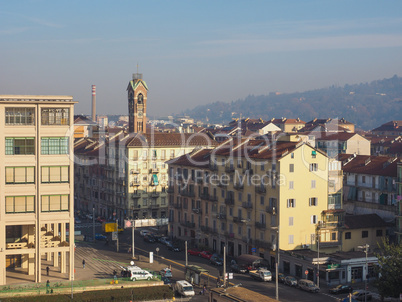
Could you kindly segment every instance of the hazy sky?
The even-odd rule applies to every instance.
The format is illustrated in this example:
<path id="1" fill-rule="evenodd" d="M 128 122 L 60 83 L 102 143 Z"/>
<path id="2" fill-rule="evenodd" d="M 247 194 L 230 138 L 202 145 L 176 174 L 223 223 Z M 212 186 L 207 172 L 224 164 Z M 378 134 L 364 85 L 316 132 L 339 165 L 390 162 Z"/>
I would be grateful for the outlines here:
<path id="1" fill-rule="evenodd" d="M 43 94 L 72 95 L 78 103 L 75 108 L 76 113 L 90 113 L 92 83 L 97 85 L 97 114 L 128 114 L 126 88 L 139 63 L 139 70 L 148 86 L 148 117 L 171 114 L 201 104 L 217 101 L 227 102 L 244 98 L 250 94 L 259 95 L 275 91 L 292 92 L 327 87 L 334 84 L 340 85 L 367 82 L 402 74 L 402 1 L 350 0 L 239 1 L 235 0 L 139 1 L 90 1 L 0 0 L 0 94 Z"/>

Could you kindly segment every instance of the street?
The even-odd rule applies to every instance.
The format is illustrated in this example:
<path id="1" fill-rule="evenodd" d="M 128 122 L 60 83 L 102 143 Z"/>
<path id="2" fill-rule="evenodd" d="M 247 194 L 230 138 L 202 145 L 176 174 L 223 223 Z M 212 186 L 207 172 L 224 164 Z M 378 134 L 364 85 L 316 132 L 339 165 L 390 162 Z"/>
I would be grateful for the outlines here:
<path id="1" fill-rule="evenodd" d="M 168 250 L 166 246 L 160 243 L 151 243 L 145 242 L 139 233 L 139 229 L 135 231 L 135 253 L 144 259 L 149 256 L 149 252 L 154 252 L 154 262 L 153 267 L 159 267 L 159 269 L 171 265 L 173 273 L 172 282 L 184 279 L 185 251 L 175 252 Z M 114 268 L 119 267 L 119 265 L 128 265 L 131 258 L 131 253 L 126 252 L 131 245 L 131 229 L 127 229 L 121 234 L 119 234 L 119 253 L 117 253 L 115 243 L 110 240 L 109 245 L 105 245 L 105 242 L 97 242 L 91 246 L 98 251 L 92 256 L 94 257 L 99 254 L 106 255 L 114 260 L 106 264 L 106 260 L 102 260 L 102 265 L 93 265 L 94 269 L 98 270 L 95 276 L 102 277 L 110 277 Z M 342 298 L 346 297 L 346 294 L 334 296 L 329 295 L 327 288 L 321 288 L 321 292 L 317 294 L 305 292 L 299 289 L 290 287 L 280 283 L 279 286 L 279 301 L 288 302 L 298 301 L 302 302 L 306 301 L 338 301 Z M 240 274 L 234 273 L 230 283 L 234 285 L 241 283 L 243 287 L 257 292 L 275 299 L 275 281 L 269 282 L 260 282 L 253 279 L 247 274 Z M 200 257 L 188 255 L 188 263 L 198 265 L 209 271 L 208 287 L 215 287 L 216 283 L 216 278 L 222 268 L 211 265 L 208 260 Z M 84 223 L 78 228 L 90 239 L 93 232 L 92 223 Z M 76 261 L 83 261 L 79 258 L 81 248 L 87 256 L 91 253 L 88 248 L 78 247 L 77 251 Z M 102 233 L 101 224 L 95 223 L 95 233 Z M 152 266 L 141 261 L 144 269 Z M 155 250 L 159 247 L 159 253 Z M 197 300 L 201 299 L 197 297 Z"/>

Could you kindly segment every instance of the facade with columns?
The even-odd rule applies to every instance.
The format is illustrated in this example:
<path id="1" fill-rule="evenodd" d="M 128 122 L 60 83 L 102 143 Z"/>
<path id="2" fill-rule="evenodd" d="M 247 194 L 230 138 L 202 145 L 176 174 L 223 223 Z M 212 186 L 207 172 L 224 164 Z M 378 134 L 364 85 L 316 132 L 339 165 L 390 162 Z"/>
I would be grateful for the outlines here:
<path id="1" fill-rule="evenodd" d="M 74 241 L 74 212 L 73 141 L 74 102 L 72 96 L 14 95 L 0 95 L 0 172 L 0 205 L 0 285 L 5 285 L 10 271 L 21 275 L 20 279 L 37 282 L 43 282 L 42 274 L 46 274 L 46 267 L 49 266 L 51 270 L 65 275 L 70 281 L 73 277 Z"/>

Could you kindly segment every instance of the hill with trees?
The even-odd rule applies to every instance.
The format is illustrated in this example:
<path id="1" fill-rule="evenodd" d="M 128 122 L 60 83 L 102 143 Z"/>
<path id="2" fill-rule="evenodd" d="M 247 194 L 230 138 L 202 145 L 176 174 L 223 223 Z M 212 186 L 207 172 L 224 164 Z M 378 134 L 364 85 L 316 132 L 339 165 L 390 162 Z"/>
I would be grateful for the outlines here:
<path id="1" fill-rule="evenodd" d="M 299 118 L 307 122 L 315 118 L 344 118 L 353 123 L 359 128 L 365 130 L 371 130 L 390 120 L 402 120 L 402 78 L 396 75 L 391 78 L 365 83 L 346 85 L 342 87 L 334 86 L 326 88 L 308 91 L 283 94 L 273 93 L 258 96 L 250 95 L 244 99 L 235 100 L 230 103 L 216 102 L 204 105 L 182 112 L 182 114 L 189 115 L 197 120 L 207 120 L 214 123 L 226 123 L 237 117 L 248 118 L 261 118 L 265 120 L 284 117 L 289 118 Z"/>

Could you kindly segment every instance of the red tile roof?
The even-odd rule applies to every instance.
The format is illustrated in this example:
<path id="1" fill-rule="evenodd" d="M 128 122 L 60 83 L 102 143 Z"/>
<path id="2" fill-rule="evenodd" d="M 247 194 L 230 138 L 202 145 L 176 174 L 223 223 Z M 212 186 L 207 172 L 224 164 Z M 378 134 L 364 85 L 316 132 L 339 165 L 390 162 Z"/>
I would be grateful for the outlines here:
<path id="1" fill-rule="evenodd" d="M 343 154 L 339 154 L 337 159 L 343 162 L 343 171 L 349 173 L 376 175 L 393 177 L 397 177 L 397 164 L 398 160 L 396 158 L 392 158 L 383 156 L 369 156 L 363 155 Z"/>
<path id="2" fill-rule="evenodd" d="M 345 221 L 344 225 L 346 229 L 359 229 L 370 228 L 381 227 L 385 227 L 389 226 L 387 222 L 384 221 L 381 217 L 376 214 L 365 214 L 363 215 L 346 215 L 345 217 Z"/>

